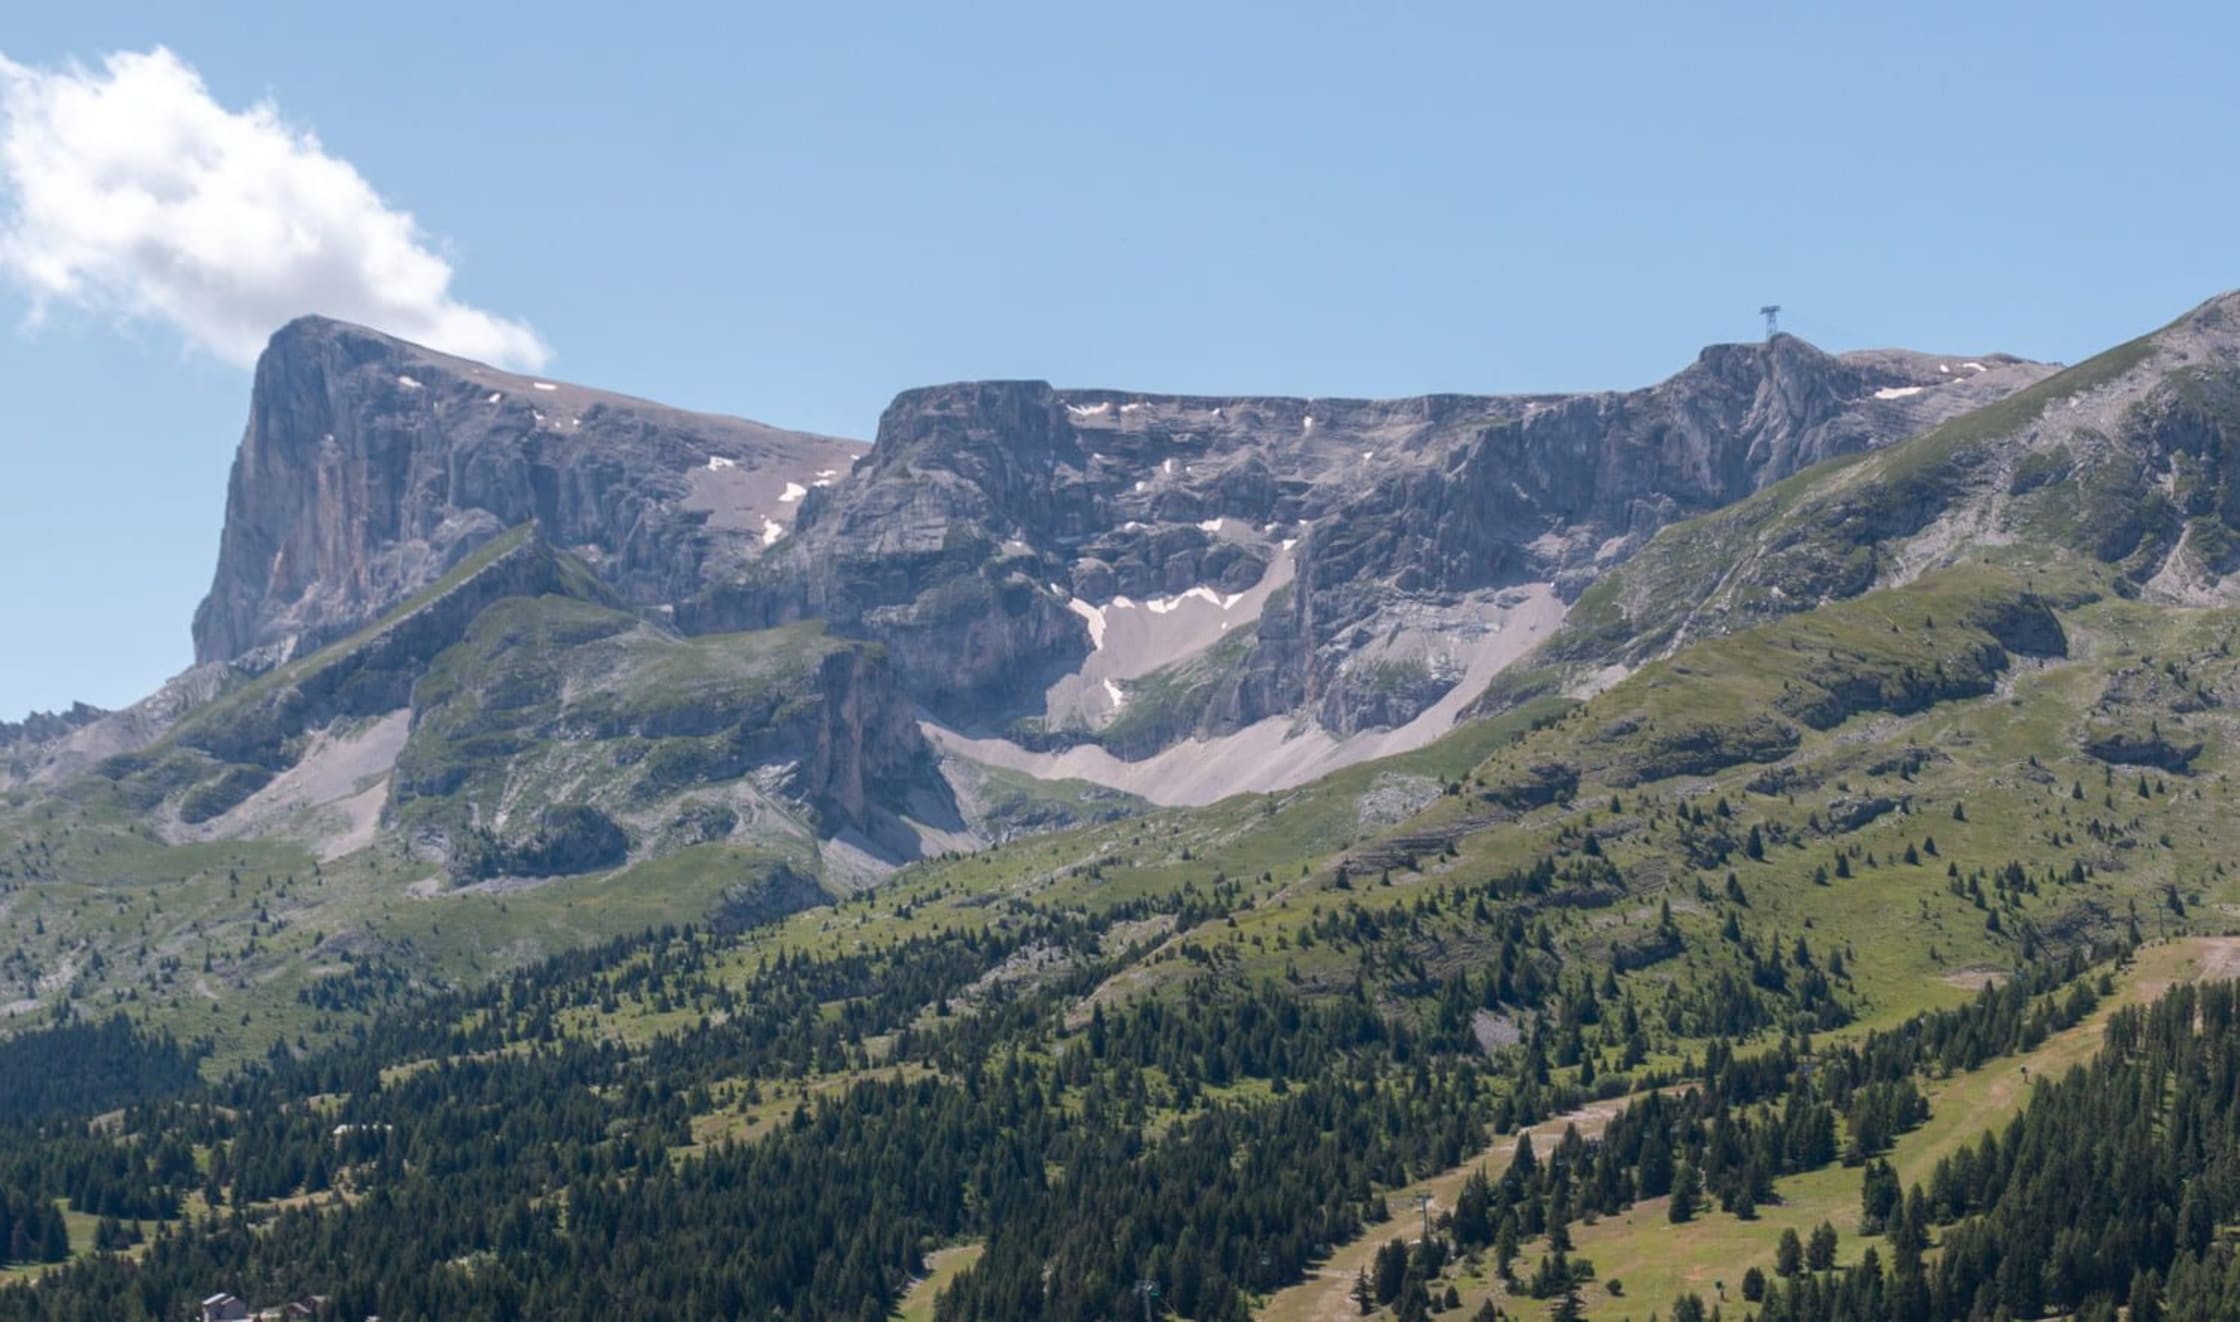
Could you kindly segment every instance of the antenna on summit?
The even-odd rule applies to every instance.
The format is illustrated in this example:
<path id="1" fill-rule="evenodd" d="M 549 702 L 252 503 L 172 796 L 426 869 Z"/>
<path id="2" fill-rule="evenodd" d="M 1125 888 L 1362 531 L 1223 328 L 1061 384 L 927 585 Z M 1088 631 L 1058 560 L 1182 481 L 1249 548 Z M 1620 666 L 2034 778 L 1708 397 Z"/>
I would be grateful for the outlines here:
<path id="1" fill-rule="evenodd" d="M 1768 304 L 1761 307 L 1759 311 L 1766 321 L 1766 336 L 1769 341 L 1778 333 L 1778 316 L 1782 309 L 1779 304 Z"/>

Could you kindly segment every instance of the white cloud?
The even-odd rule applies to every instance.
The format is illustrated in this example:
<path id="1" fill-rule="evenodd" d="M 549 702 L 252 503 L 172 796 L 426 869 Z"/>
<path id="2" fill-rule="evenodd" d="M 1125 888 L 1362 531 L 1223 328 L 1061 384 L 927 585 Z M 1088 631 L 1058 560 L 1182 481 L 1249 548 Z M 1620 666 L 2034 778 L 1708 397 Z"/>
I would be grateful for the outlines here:
<path id="1" fill-rule="evenodd" d="M 452 265 L 410 215 L 387 204 L 351 164 L 328 153 L 309 130 L 287 123 L 269 101 L 235 112 L 216 102 L 197 73 L 169 50 L 108 55 L 100 67 L 31 68 L 0 58 L 0 274 L 23 287 L 32 300 L 34 321 L 56 306 L 170 324 L 203 349 L 232 362 L 249 365 L 273 330 L 299 314 L 317 313 L 363 324 L 450 352 L 521 369 L 541 368 L 550 352 L 530 326 L 463 303 L 451 294 Z"/>

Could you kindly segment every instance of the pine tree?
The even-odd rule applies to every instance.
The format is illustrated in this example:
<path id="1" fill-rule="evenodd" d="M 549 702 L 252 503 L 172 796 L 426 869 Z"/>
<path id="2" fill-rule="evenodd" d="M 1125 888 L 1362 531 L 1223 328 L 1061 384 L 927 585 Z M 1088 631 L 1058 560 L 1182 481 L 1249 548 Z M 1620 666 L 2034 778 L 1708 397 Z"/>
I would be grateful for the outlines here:
<path id="1" fill-rule="evenodd" d="M 1806 1264 L 1813 1271 L 1827 1271 L 1832 1269 L 1836 1263 L 1838 1240 L 1837 1233 L 1831 1223 L 1823 1221 L 1812 1231 L 1806 1252 Z"/>
<path id="2" fill-rule="evenodd" d="M 46 1219 L 43 1227 L 39 1253 L 40 1260 L 47 1263 L 59 1263 L 67 1260 L 71 1256 L 66 1224 L 59 1210 L 50 1209 L 50 1214 Z"/>
<path id="3" fill-rule="evenodd" d="M 1784 1229 L 1777 1244 L 1775 1273 L 1784 1279 L 1796 1277 L 1803 1268 L 1803 1246 L 1793 1227 Z"/>
<path id="4" fill-rule="evenodd" d="M 2159 1282 L 2155 1273 L 2150 1270 L 2135 1273 L 2132 1279 L 2128 1312 L 2129 1322 L 2163 1322 L 2163 1304 Z"/>
<path id="5" fill-rule="evenodd" d="M 1685 1223 L 1694 1219 L 1701 1188 L 1700 1177 L 1693 1163 L 1683 1161 L 1677 1167 L 1668 1206 L 1668 1219 L 1675 1224 Z"/>

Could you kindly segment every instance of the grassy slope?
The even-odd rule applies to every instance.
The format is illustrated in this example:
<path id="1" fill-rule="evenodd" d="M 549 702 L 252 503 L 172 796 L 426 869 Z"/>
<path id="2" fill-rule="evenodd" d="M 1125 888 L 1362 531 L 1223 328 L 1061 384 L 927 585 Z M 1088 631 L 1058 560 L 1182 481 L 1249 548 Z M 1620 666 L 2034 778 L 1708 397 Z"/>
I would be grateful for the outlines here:
<path id="1" fill-rule="evenodd" d="M 978 1260 L 984 1250 L 978 1243 L 942 1249 L 928 1255 L 928 1273 L 913 1285 L 902 1301 L 897 1314 L 899 1322 L 932 1322 L 936 1302 L 941 1292 L 955 1276 Z"/>

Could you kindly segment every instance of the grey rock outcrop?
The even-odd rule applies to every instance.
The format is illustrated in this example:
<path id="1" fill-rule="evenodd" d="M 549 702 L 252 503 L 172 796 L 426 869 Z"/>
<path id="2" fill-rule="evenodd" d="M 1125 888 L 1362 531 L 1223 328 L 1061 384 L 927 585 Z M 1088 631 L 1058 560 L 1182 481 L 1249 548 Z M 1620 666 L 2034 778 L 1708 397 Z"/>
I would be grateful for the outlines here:
<path id="1" fill-rule="evenodd" d="M 789 521 L 800 490 L 845 471 L 861 446 L 739 419 L 692 413 L 557 381 L 505 373 L 341 322 L 303 317 L 277 332 L 257 366 L 250 415 L 230 479 L 226 522 L 213 586 L 193 622 L 197 661 L 248 659 L 257 667 L 300 655 L 372 621 L 509 527 L 535 519 L 555 544 L 584 560 L 633 606 L 661 606 L 691 594 L 707 573 L 731 572 L 760 552 L 774 527 Z"/>
<path id="2" fill-rule="evenodd" d="M 702 634 L 821 620 L 837 635 L 883 644 L 905 693 L 949 724 L 1051 743 L 1083 738 L 1042 696 L 1100 645 L 1086 619 L 1109 603 L 1252 599 L 1253 618 L 1183 670 L 1114 683 L 1104 719 L 1134 700 L 1124 753 L 1134 757 L 1189 734 L 1221 734 L 1278 714 L 1308 715 L 1336 735 L 1403 725 L 1442 700 L 1469 672 L 1447 645 L 1500 590 L 1552 582 L 1567 598 L 1626 558 L 1664 524 L 1729 503 L 1820 460 L 1879 446 L 2000 398 L 2050 370 L 2000 355 L 1959 361 L 1889 350 L 1830 356 L 1793 337 L 1712 348 L 1671 380 L 1637 391 L 1565 396 L 1432 396 L 1393 400 L 1154 396 L 1008 380 L 905 391 L 883 414 L 872 449 L 481 368 L 341 323 L 305 318 L 277 334 L 259 366 L 252 415 L 235 465 L 219 572 L 196 621 L 197 656 L 261 669 L 366 624 L 508 527 L 535 520 L 554 546 L 586 562 L 624 605 Z"/>
<path id="3" fill-rule="evenodd" d="M 1731 502 L 1821 460 L 1882 445 L 1999 398 L 2052 370 L 2001 355 L 1961 361 L 1890 350 L 1835 356 L 1783 335 L 1766 344 L 1714 346 L 1675 378 L 1644 390 L 1576 396 L 1433 396 L 1394 400 L 1185 397 L 1055 389 L 1043 382 L 974 382 L 905 392 L 885 412 L 872 451 L 849 482 L 809 493 L 791 539 L 734 581 L 717 581 L 679 612 L 688 629 L 759 627 L 810 617 L 889 646 L 911 692 L 948 721 L 987 728 L 1024 712 L 1049 675 L 1076 664 L 1095 644 L 1069 604 L 1247 590 L 1280 558 L 1295 557 L 1296 584 L 1276 594 L 1228 673 L 1193 690 L 1204 702 L 1177 729 L 1213 734 L 1302 709 L 1337 733 L 1402 724 L 1440 698 L 1460 676 L 1413 662 L 1356 666 L 1363 647 L 1466 595 L 1550 580 L 1572 595 L 1667 523 Z"/>
<path id="4" fill-rule="evenodd" d="M 1598 586 L 1593 611 L 1575 612 L 1547 653 L 1552 660 L 1584 669 L 1639 662 L 1682 646 L 1879 588 L 1898 587 L 1940 567 L 1997 556 L 1999 547 L 2021 542 L 2102 567 L 2116 591 L 2170 603 L 2225 607 L 2240 600 L 2240 433 L 2240 293 L 2227 293 L 2173 321 L 1924 435 L 1839 469 L 1813 474 L 1779 496 L 1742 500 L 1645 549 Z M 2025 654 L 2058 652 L 2060 639 L 2041 611 L 1984 623 L 2005 646 Z"/>
<path id="5" fill-rule="evenodd" d="M 0 753 L 57 741 L 109 715 L 105 710 L 78 701 L 61 712 L 33 712 L 21 721 L 0 721 Z"/>

